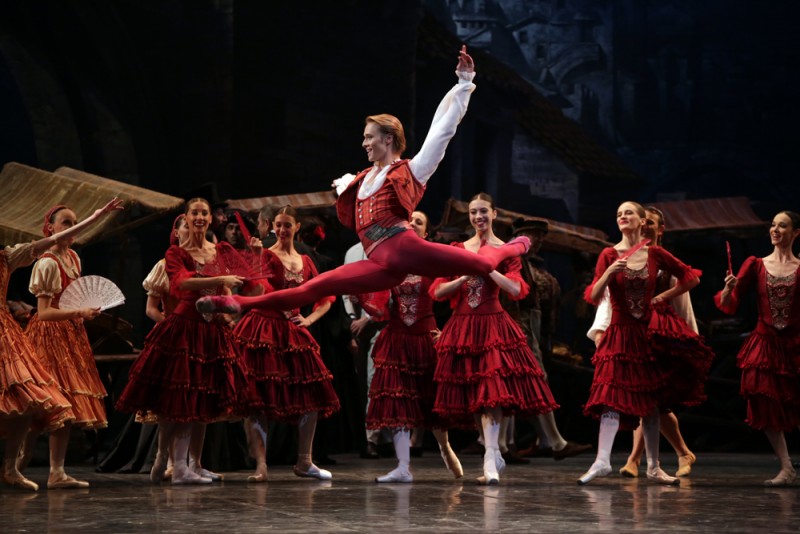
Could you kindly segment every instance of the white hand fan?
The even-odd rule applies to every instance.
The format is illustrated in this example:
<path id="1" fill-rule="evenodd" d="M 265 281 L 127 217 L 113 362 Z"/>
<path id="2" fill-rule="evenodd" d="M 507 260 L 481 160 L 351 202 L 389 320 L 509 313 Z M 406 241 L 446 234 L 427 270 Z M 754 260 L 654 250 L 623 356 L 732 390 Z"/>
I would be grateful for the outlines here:
<path id="1" fill-rule="evenodd" d="M 59 308 L 66 309 L 99 308 L 103 311 L 121 305 L 125 302 L 125 297 L 119 288 L 110 279 L 95 275 L 80 277 L 68 285 L 61 295 L 59 302 Z"/>

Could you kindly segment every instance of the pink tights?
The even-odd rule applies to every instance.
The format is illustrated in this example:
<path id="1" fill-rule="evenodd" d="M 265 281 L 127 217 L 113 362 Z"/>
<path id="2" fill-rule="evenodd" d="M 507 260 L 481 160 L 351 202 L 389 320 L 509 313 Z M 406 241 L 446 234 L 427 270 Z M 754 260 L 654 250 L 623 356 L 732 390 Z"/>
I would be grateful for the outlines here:
<path id="1" fill-rule="evenodd" d="M 243 309 L 258 308 L 281 310 L 294 309 L 317 301 L 325 297 L 335 295 L 367 293 L 386 290 L 400 284 L 409 273 L 432 278 L 465 275 L 488 275 L 504 260 L 524 253 L 526 248 L 522 243 L 512 242 L 500 247 L 483 246 L 477 254 L 457 247 L 424 241 L 412 231 L 404 231 L 378 245 L 367 260 L 346 264 L 320 275 L 298 287 L 276 291 L 257 297 L 234 297 Z"/>

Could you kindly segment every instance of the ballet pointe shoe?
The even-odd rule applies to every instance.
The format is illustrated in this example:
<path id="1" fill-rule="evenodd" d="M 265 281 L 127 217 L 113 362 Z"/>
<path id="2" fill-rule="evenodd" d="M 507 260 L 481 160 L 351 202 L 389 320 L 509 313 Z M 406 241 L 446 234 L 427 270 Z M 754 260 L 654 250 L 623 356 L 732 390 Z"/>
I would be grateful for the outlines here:
<path id="1" fill-rule="evenodd" d="M 792 468 L 787 469 L 783 468 L 778 474 L 775 478 L 764 481 L 764 485 L 769 487 L 786 486 L 791 485 L 795 481 L 796 477 L 796 471 Z"/>
<path id="2" fill-rule="evenodd" d="M 680 481 L 678 478 L 670 476 L 660 468 L 660 466 L 655 467 L 657 468 L 647 470 L 647 478 L 660 484 L 675 486 L 680 485 Z"/>
<path id="3" fill-rule="evenodd" d="M 483 476 L 478 478 L 478 483 L 482 485 L 495 485 L 499 484 L 499 475 L 497 463 L 497 457 L 500 456 L 498 449 L 487 448 L 484 454 L 483 469 Z"/>
<path id="4" fill-rule="evenodd" d="M 224 479 L 224 475 L 218 474 L 199 466 L 191 459 L 189 463 L 189 468 L 196 474 L 204 478 L 209 478 L 213 481 L 220 481 Z"/>
<path id="5" fill-rule="evenodd" d="M 518 255 L 522 255 L 527 254 L 531 247 L 531 242 L 528 237 L 523 235 L 524 236 L 519 236 L 507 242 L 504 246 L 514 246 L 520 248 L 520 251 Z"/>
<path id="6" fill-rule="evenodd" d="M 159 454 L 157 454 L 150 472 L 150 478 L 151 482 L 156 483 L 160 483 L 164 479 L 167 468 L 168 458 Z"/>
<path id="7" fill-rule="evenodd" d="M 222 296 L 208 296 L 198 299 L 195 304 L 196 309 L 201 313 L 222 313 L 237 314 L 241 313 L 241 307 L 237 301 L 231 296 L 224 295 Z"/>
<path id="8" fill-rule="evenodd" d="M 18 472 L 14 473 L 4 473 L 2 478 L 6 484 L 15 488 L 26 490 L 30 490 L 36 492 L 39 488 L 38 484 L 26 478 L 21 473 Z"/>
<path id="9" fill-rule="evenodd" d="M 253 483 L 263 483 L 268 481 L 268 470 L 266 465 L 259 465 L 253 475 L 248 476 L 247 481 Z"/>
<path id="10" fill-rule="evenodd" d="M 213 482 L 211 478 L 203 477 L 198 474 L 187 466 L 183 468 L 174 467 L 171 483 L 173 485 L 201 485 L 210 484 Z"/>
<path id="11" fill-rule="evenodd" d="M 675 474 L 676 477 L 684 477 L 688 476 L 691 472 L 692 466 L 696 461 L 696 457 L 693 453 L 689 452 L 689 454 L 678 457 L 679 467 Z"/>
<path id="12" fill-rule="evenodd" d="M 305 471 L 301 470 L 298 466 L 294 466 L 293 470 L 295 475 L 299 477 L 308 478 L 314 478 L 325 481 L 332 480 L 332 474 L 329 470 L 321 469 L 312 463 Z"/>
<path id="13" fill-rule="evenodd" d="M 85 481 L 80 481 L 62 472 L 61 473 L 51 474 L 47 484 L 47 489 L 84 489 L 89 487 L 89 482 Z"/>
<path id="14" fill-rule="evenodd" d="M 400 467 L 399 466 L 385 475 L 378 477 L 374 480 L 378 483 L 409 483 L 413 482 L 413 475 L 407 470 Z"/>
<path id="15" fill-rule="evenodd" d="M 506 464 L 505 460 L 498 449 L 495 453 L 495 463 L 498 474 L 502 474 L 506 468 Z"/>
<path id="16" fill-rule="evenodd" d="M 577 485 L 585 485 L 597 477 L 604 477 L 611 473 L 612 469 L 611 465 L 601 461 L 595 461 L 587 472 L 582 475 L 577 481 Z"/>
<path id="17" fill-rule="evenodd" d="M 463 477 L 463 469 L 458 458 L 453 450 L 448 446 L 447 448 L 441 450 L 441 456 L 448 470 L 453 474 L 456 479 Z"/>
<path id="18" fill-rule="evenodd" d="M 624 477 L 631 478 L 638 478 L 638 463 L 635 463 L 629 460 L 619 471 L 620 475 Z"/>

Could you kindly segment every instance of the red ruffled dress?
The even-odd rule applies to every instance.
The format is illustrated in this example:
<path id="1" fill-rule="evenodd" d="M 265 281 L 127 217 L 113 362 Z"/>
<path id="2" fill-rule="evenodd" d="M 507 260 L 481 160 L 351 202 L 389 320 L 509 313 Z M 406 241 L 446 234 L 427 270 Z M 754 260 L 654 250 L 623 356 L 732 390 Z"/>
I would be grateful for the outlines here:
<path id="1" fill-rule="evenodd" d="M 165 317 L 172 313 L 180 301 L 179 299 L 171 294 L 169 286 L 169 279 L 166 269 L 166 260 L 162 258 L 154 266 L 143 282 L 143 287 L 146 291 L 148 297 L 153 297 L 161 301 L 162 311 Z M 135 416 L 135 422 L 145 424 L 158 424 L 158 417 L 151 412 L 137 412 Z"/>
<path id="2" fill-rule="evenodd" d="M 11 272 L 17 268 L 31 264 L 34 260 L 32 243 L 6 248 L 0 251 L 0 436 L 4 436 L 7 430 L 5 424 L 9 418 L 20 416 L 33 416 L 32 426 L 37 430 L 49 432 L 60 428 L 67 422 L 75 419 L 70 403 L 60 391 L 58 385 L 42 365 L 34 349 L 6 305 L 8 284 Z"/>
<path id="3" fill-rule="evenodd" d="M 502 407 L 505 414 L 533 415 L 550 412 L 558 408 L 542 372 L 527 342 L 524 332 L 502 307 L 499 300 L 500 287 L 487 277 L 471 276 L 450 300 L 455 310 L 436 344 L 438 359 L 434 377 L 438 385 L 433 411 L 452 426 L 474 428 L 474 415 L 486 408 Z M 498 271 L 521 284 L 521 292 L 515 299 L 525 298 L 530 288 L 522 279 L 520 258 L 512 258 L 500 264 Z M 437 278 L 429 289 L 432 297 L 438 285 L 451 280 L 447 278 Z M 453 244 L 464 249 L 463 242 Z"/>
<path id="4" fill-rule="evenodd" d="M 695 405 L 705 400 L 704 385 L 714 355 L 704 342 L 666 302 L 651 305 L 661 269 L 675 277 L 681 284 L 698 277 L 700 272 L 684 264 L 661 247 L 652 246 L 648 249 L 648 258 L 644 266 L 637 270 L 628 269 L 615 273 L 608 282 L 612 312 L 611 321 L 603 336 L 592 360 L 595 370 L 589 398 L 584 408 L 584 414 L 599 418 L 605 410 L 619 411 L 621 428 L 630 429 L 638 426 L 639 418 L 650 415 L 655 408 Z M 597 262 L 595 278 L 586 291 L 586 299 L 591 303 L 590 295 L 593 286 L 611 264 L 618 259 L 619 253 L 614 247 L 603 249 Z"/>
<path id="5" fill-rule="evenodd" d="M 333 386 L 333 376 L 322 361 L 319 346 L 308 330 L 291 322 L 289 318 L 300 311 L 283 312 L 261 309 L 252 309 L 245 314 L 235 327 L 234 338 L 247 364 L 249 376 L 263 404 L 262 412 L 270 419 L 296 424 L 305 413 L 316 412 L 321 419 L 327 417 L 340 409 L 340 403 Z M 293 272 L 285 268 L 280 259 L 271 250 L 263 250 L 262 257 L 269 282 L 275 289 L 296 288 L 319 274 L 309 256 L 302 255 L 303 267 L 300 272 Z M 327 301 L 333 302 L 336 297 L 328 297 L 316 304 L 315 308 Z"/>
<path id="6" fill-rule="evenodd" d="M 791 431 L 800 426 L 800 284 L 798 280 L 800 269 L 785 277 L 776 277 L 771 275 L 760 258 L 749 257 L 742 266 L 737 276 L 737 283 L 732 292 L 729 306 L 723 306 L 720 299 L 721 292 L 716 295 L 715 302 L 718 308 L 729 315 L 735 313 L 741 300 L 752 287 L 756 290 L 758 305 L 758 322 L 738 353 L 737 362 L 742 371 L 740 393 L 747 402 L 747 414 L 746 423 L 759 430 Z"/>
<path id="7" fill-rule="evenodd" d="M 64 396 L 71 405 L 75 417 L 74 424 L 84 429 L 99 429 L 108 426 L 104 401 L 106 391 L 98 372 L 93 353 L 82 319 L 78 318 L 54 321 L 42 321 L 37 314 L 30 321 L 25 333 L 34 348 L 43 367 L 55 380 Z M 50 296 L 52 308 L 58 308 L 60 296 L 69 284 L 80 276 L 80 259 L 73 250 L 68 249 L 74 267 L 69 267 L 59 258 L 50 252 L 43 254 L 34 266 L 28 290 L 36 296 Z"/>
<path id="8" fill-rule="evenodd" d="M 388 324 L 379 334 L 372 351 L 375 369 L 369 392 L 370 400 L 365 424 L 369 429 L 392 428 L 412 429 L 416 427 L 443 428 L 443 423 L 433 412 L 436 390 L 434 379 L 437 358 L 432 333 L 437 327 L 433 311 L 433 301 L 428 291 L 434 280 L 416 275 L 408 275 L 402 283 L 391 290 L 391 302 Z"/>
<path id="9" fill-rule="evenodd" d="M 183 291 L 179 289 L 184 280 L 197 276 L 241 273 L 243 260 L 228 243 L 222 242 L 216 245 L 217 255 L 214 261 L 205 265 L 197 263 L 188 252 L 177 246 L 169 247 L 165 257 L 171 293 L 180 299 L 174 311 L 154 326 L 146 338 L 143 350 L 129 371 L 128 383 L 116 405 L 117 409 L 124 412 L 153 412 L 160 420 L 180 422 L 210 422 L 244 416 L 260 411 L 261 404 L 252 385 L 248 380 L 245 364 L 234 343 L 231 329 L 216 316 L 205 316 L 196 311 L 194 303 L 201 295 L 221 293 L 221 288 L 203 291 Z"/>

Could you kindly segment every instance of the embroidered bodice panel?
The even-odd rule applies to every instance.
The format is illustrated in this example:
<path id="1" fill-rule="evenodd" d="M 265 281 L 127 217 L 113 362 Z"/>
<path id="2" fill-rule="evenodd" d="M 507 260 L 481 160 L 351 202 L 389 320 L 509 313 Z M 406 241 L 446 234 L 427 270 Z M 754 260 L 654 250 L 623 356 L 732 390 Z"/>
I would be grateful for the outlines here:
<path id="1" fill-rule="evenodd" d="M 774 276 L 768 272 L 766 274 L 766 284 L 767 294 L 773 325 L 777 330 L 782 330 L 789 324 L 796 280 L 796 273 L 792 273 L 786 276 L 780 277 Z"/>
<path id="2" fill-rule="evenodd" d="M 486 283 L 483 277 L 477 276 L 470 276 L 464 284 L 466 293 L 467 302 L 470 308 L 476 308 L 481 304 L 484 290 Z"/>
<path id="3" fill-rule="evenodd" d="M 417 275 L 408 275 L 403 282 L 392 290 L 394 296 L 397 300 L 398 311 L 402 322 L 408 326 L 412 326 L 417 321 L 420 296 L 423 289 L 423 280 L 421 276 Z"/>
<path id="4" fill-rule="evenodd" d="M 641 269 L 633 270 L 625 267 L 624 274 L 625 303 L 629 314 L 638 319 L 644 316 L 647 304 L 646 299 L 648 291 L 649 274 L 646 263 Z"/>

